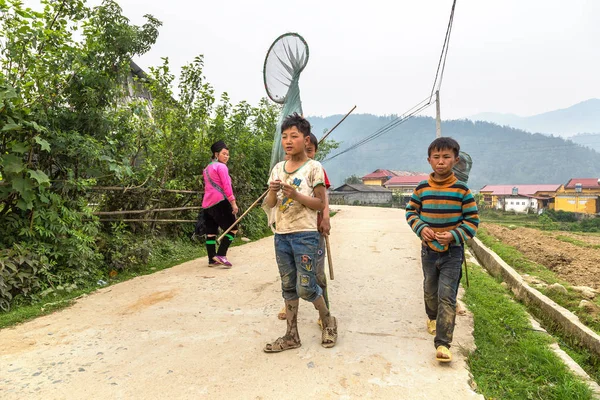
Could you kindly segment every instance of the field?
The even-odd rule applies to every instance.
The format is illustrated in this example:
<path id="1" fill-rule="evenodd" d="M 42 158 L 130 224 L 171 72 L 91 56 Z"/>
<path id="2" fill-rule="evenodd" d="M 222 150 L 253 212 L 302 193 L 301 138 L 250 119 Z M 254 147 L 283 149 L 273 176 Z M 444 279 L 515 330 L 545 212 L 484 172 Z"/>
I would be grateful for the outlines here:
<path id="1" fill-rule="evenodd" d="M 589 286 L 600 291 L 600 236 L 590 233 L 578 233 L 558 231 L 543 231 L 536 229 L 524 227 L 509 227 L 485 222 L 481 225 L 487 232 L 504 243 L 516 249 L 526 258 L 545 267 L 553 272 L 560 278 L 573 285 L 580 286 Z"/>

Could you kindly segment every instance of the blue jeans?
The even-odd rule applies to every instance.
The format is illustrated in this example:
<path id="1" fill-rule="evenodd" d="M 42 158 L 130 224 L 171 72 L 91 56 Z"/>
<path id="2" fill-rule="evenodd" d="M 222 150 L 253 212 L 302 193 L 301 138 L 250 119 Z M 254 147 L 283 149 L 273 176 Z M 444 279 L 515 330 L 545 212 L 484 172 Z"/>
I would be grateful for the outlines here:
<path id="1" fill-rule="evenodd" d="M 463 246 L 456 245 L 451 247 L 447 251 L 439 253 L 423 245 L 421 254 L 424 279 L 423 283 L 425 307 L 426 314 L 430 320 L 436 320 L 436 333 L 434 344 L 436 348 L 441 345 L 449 348 L 452 340 L 455 323 L 457 294 L 462 271 L 462 264 L 464 252 Z"/>
<path id="2" fill-rule="evenodd" d="M 281 278 L 282 290 L 282 295 L 285 300 L 295 300 L 299 298 L 312 302 L 324 293 L 317 283 L 316 270 L 319 242 L 319 232 L 311 232 L 301 232 L 286 234 L 275 234 L 275 248 L 276 258 Z"/>

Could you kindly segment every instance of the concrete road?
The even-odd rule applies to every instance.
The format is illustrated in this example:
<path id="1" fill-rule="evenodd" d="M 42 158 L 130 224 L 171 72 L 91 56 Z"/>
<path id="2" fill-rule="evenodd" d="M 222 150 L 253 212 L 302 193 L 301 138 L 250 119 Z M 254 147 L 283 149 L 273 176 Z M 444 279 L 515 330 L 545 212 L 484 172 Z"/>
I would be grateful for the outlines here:
<path id="1" fill-rule="evenodd" d="M 286 323 L 275 318 L 282 304 L 279 279 L 275 263 L 272 237 L 231 249 L 229 259 L 235 264 L 232 270 L 209 268 L 204 258 L 100 290 L 80 300 L 70 308 L 0 332 L 0 399 L 264 399 L 429 399 L 434 398 L 455 399 L 484 398 L 472 392 L 462 352 L 472 347 L 472 320 L 470 315 L 458 317 L 453 346 L 454 361 L 448 365 L 436 362 L 432 336 L 426 332 L 419 241 L 406 224 L 402 210 L 360 207 L 340 207 L 340 211 L 332 220 L 333 230 L 331 240 L 336 279 L 330 282 L 331 308 L 339 323 L 339 339 L 336 347 L 327 350 L 321 346 L 317 312 L 309 303 L 301 302 L 299 320 L 302 348 L 275 354 L 263 354 L 264 343 L 283 335 Z"/>

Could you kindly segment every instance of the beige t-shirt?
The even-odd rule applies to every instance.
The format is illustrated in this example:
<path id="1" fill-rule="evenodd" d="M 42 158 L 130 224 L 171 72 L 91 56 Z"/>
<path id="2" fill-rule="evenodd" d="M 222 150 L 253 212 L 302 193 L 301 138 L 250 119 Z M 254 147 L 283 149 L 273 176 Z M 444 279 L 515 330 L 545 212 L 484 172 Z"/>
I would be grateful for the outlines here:
<path id="1" fill-rule="evenodd" d="M 308 231 L 317 231 L 317 211 L 309 208 L 298 202 L 283 196 L 283 191 L 280 190 L 277 194 L 277 202 L 274 208 L 276 209 L 275 232 L 281 234 Z M 294 186 L 299 193 L 309 196 L 314 197 L 314 188 L 319 185 L 324 185 L 324 174 L 322 166 L 319 162 L 313 160 L 309 160 L 295 171 L 286 171 L 286 161 L 282 161 L 275 166 L 271 172 L 269 182 L 279 180 L 287 184 Z"/>

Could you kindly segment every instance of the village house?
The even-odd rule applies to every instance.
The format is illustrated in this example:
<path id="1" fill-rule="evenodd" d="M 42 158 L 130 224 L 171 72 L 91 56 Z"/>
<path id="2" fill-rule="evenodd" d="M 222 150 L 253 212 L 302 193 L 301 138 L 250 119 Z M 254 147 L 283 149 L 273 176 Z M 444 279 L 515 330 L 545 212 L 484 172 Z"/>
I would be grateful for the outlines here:
<path id="1" fill-rule="evenodd" d="M 383 186 L 384 182 L 388 181 L 391 178 L 397 174 L 389 170 L 383 169 L 378 169 L 373 172 L 362 177 L 361 179 L 364 185 L 375 186 Z"/>
<path id="2" fill-rule="evenodd" d="M 366 175 L 361 178 L 363 184 L 368 185 L 373 185 L 382 186 L 392 178 L 395 177 L 421 175 L 423 174 L 415 172 L 409 171 L 399 171 L 383 169 L 377 169 L 371 173 Z"/>
<path id="3" fill-rule="evenodd" d="M 488 207 L 499 210 L 519 212 L 519 213 L 536 212 L 548 208 L 552 208 L 552 202 L 557 192 L 561 186 L 560 184 L 542 184 L 538 185 L 526 184 L 524 185 L 487 185 L 480 189 L 479 193 L 483 195 L 484 204 Z"/>
<path id="4" fill-rule="evenodd" d="M 377 205 L 392 204 L 392 191 L 381 186 L 360 184 L 345 184 L 329 192 L 329 200 L 331 204 L 348 205 Z"/>
<path id="5" fill-rule="evenodd" d="M 582 213 L 594 215 L 600 213 L 600 204 L 599 200 L 600 192 L 600 179 L 596 178 L 573 178 L 565 185 L 560 187 L 556 194 L 554 206 L 554 209 L 558 211 L 560 210 L 570 212 Z"/>
<path id="6" fill-rule="evenodd" d="M 383 184 L 383 186 L 389 189 L 393 192 L 393 196 L 398 199 L 400 206 L 403 207 L 408 203 L 411 197 L 414 190 L 420 182 L 429 178 L 429 174 L 416 174 L 418 175 L 399 176 L 395 176 L 390 179 Z"/>

